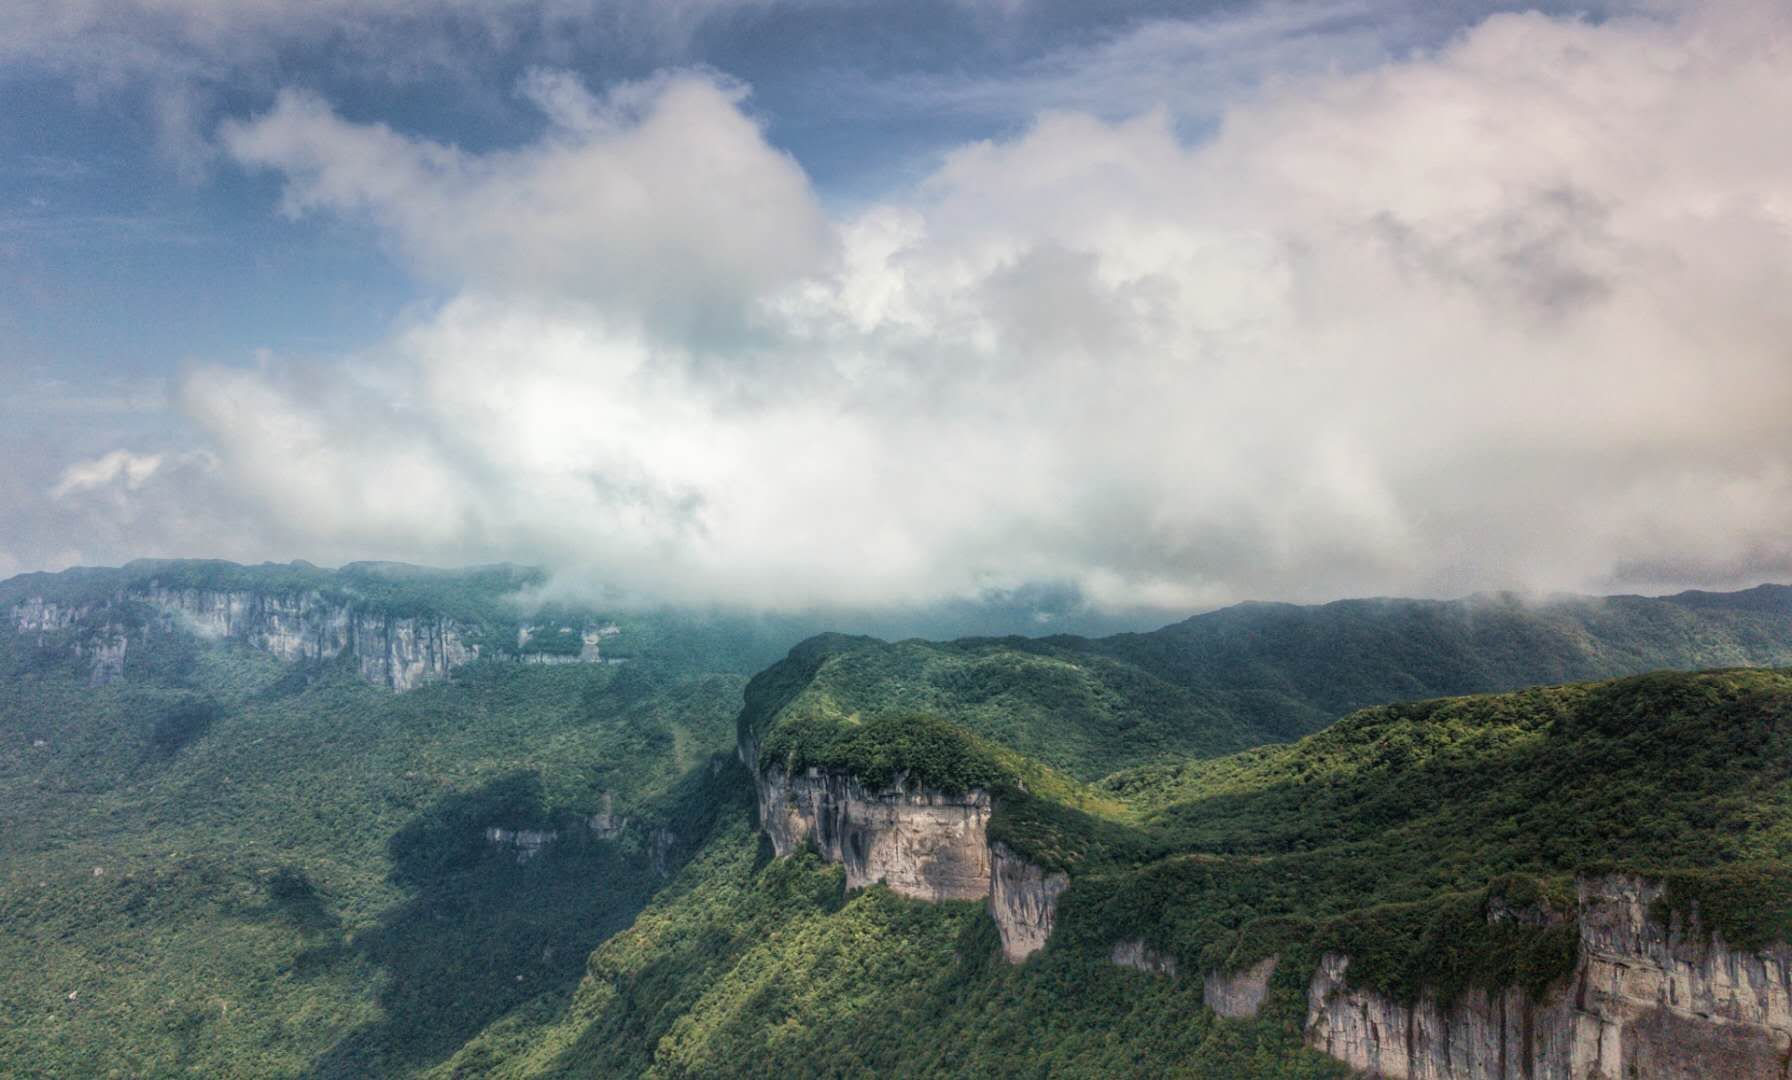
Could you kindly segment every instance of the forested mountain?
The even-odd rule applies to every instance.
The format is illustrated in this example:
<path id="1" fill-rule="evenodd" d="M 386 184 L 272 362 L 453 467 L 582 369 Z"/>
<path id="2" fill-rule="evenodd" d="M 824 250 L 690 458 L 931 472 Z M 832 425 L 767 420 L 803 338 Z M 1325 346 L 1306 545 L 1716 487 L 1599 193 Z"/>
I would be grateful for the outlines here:
<path id="1" fill-rule="evenodd" d="M 1792 653 L 1792 612 L 1782 588 L 1664 598 L 1348 602 L 1311 608 L 1245 604 L 1142 635 L 931 642 L 823 635 L 790 648 L 800 622 L 523 604 L 532 571 L 149 563 L 0 582 L 0 1015 L 0 1072 L 22 1075 L 598 1075 L 859 1074 L 1331 1076 L 1363 1063 L 1356 1016 L 1464 1031 L 1493 1022 L 1490 1000 L 1570 1043 L 1603 1005 L 1562 1013 L 1562 987 L 1608 962 L 1686 964 L 1699 948 L 1746 975 L 1787 936 L 1792 890 L 1792 682 L 1770 670 L 1658 675 L 1403 704 L 1405 699 L 1602 677 L 1653 668 L 1783 664 Z M 1617 912 L 1659 937 L 1611 944 Z"/>

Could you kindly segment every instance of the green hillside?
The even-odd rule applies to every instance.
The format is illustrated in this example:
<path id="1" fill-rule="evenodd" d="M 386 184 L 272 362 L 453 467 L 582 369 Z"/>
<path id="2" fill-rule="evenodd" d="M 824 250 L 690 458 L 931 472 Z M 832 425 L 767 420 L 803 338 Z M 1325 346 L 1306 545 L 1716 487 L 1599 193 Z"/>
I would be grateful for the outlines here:
<path id="1" fill-rule="evenodd" d="M 732 768 L 714 790 L 728 800 L 700 853 L 625 932 L 600 946 L 569 1009 L 494 1025 L 438 1071 L 438 1076 L 749 1075 L 769 1067 L 798 1075 L 1340 1076 L 1341 1068 L 1300 1048 L 1306 976 L 1322 951 L 1349 952 L 1358 982 L 1409 999 L 1425 986 L 1450 997 L 1468 985 L 1545 987 L 1574 964 L 1573 930 L 1488 921 L 1488 906 L 1566 908 L 1575 871 L 1630 866 L 1669 878 L 1670 900 L 1746 946 L 1792 935 L 1792 675 L 1770 670 L 1676 674 L 1370 709 L 1303 741 L 1177 767 L 1121 773 L 1098 786 L 1127 810 L 1106 816 L 1060 806 L 1059 839 L 1081 833 L 1055 933 L 1044 951 L 1020 967 L 1000 962 L 993 925 L 978 904 L 923 905 L 875 888 L 843 897 L 840 870 L 807 856 L 771 861 L 753 833 L 748 778 Z M 1107 953 L 1121 940 L 1141 940 L 1190 972 L 1241 967 L 1272 952 L 1286 958 L 1256 1021 L 1217 1021 L 1202 1008 L 1199 978 L 1162 978 L 1111 965 Z M 904 747 L 938 754 L 939 738 L 887 742 L 905 769 Z M 960 745 L 983 754 L 989 745 L 967 734 Z"/>
<path id="2" fill-rule="evenodd" d="M 1655 670 L 1792 665 L 1792 587 L 1766 586 L 1735 594 L 1690 593 L 1668 598 L 1563 598 L 1531 603 L 1508 595 L 1449 601 L 1365 600 L 1310 607 L 1246 603 L 1149 632 L 1098 638 L 982 638 L 943 643 L 823 636 L 806 643 L 760 679 L 789 716 L 832 717 L 937 713 L 976 734 L 1086 780 L 1149 763 L 1213 756 L 1311 733 L 1355 709 L 1388 703 L 1615 677 Z M 745 724 L 764 724 L 769 710 L 750 701 Z"/>
<path id="3" fill-rule="evenodd" d="M 1309 607 L 1280 604 L 1246 604 L 1199 616 L 1148 634 L 1123 634 L 1095 640 L 1049 639 L 1042 644 L 1121 659 L 1191 692 L 1266 736 L 1285 738 L 1308 733 L 1355 709 L 1392 702 L 1607 678 L 1656 670 L 1792 665 L 1792 587 L 1767 585 L 1737 593 L 1686 593 L 1666 598 L 1561 596 L 1537 600 L 1499 593 L 1448 601 L 1350 600 Z"/>
<path id="4" fill-rule="evenodd" d="M 683 823 L 705 803 L 697 792 L 733 750 L 735 714 L 746 677 L 768 651 L 757 621 L 619 613 L 622 632 L 610 641 L 629 663 L 544 666 L 482 661 L 406 694 L 369 686 L 340 664 L 296 668 L 234 642 L 206 643 L 177 632 L 134 640 L 122 682 L 92 687 L 84 662 L 0 627 L 0 926 L 0 1073 L 8 1075 L 385 1075 L 411 1072 L 445 1056 L 493 1020 L 539 999 L 565 1000 L 595 945 L 627 925 L 692 848 L 702 828 Z M 192 587 L 284 587 L 288 579 L 358 602 L 403 602 L 412 613 L 445 610 L 518 618 L 497 599 L 518 580 L 512 571 L 398 577 L 409 598 L 377 590 L 395 571 L 349 572 L 178 564 Z M 133 569 L 11 582 L 2 591 L 76 602 L 114 596 Z M 487 828 L 557 830 L 560 838 L 532 860 L 484 839 Z M 602 811 L 632 820 L 617 840 L 600 839 L 587 822 Z"/>
<path id="5" fill-rule="evenodd" d="M 599 619 L 620 629 L 603 647 L 625 664 L 520 665 L 502 651 L 403 694 L 369 685 L 344 663 L 284 664 L 237 641 L 202 641 L 178 629 L 135 637 L 120 680 L 93 686 L 79 634 L 22 635 L 0 620 L 0 1074 L 28 1076 L 735 1075 L 777 1069 L 798 1075 L 1340 1076 L 1337 1065 L 1299 1048 L 1305 961 L 1328 947 L 1351 952 L 1353 976 L 1394 993 L 1549 980 L 1573 960 L 1557 934 L 1488 931 L 1486 904 L 1558 905 L 1574 870 L 1615 863 L 1672 873 L 1674 903 L 1694 902 L 1736 942 L 1765 941 L 1792 929 L 1791 676 L 1763 669 L 1671 674 L 1394 705 L 1406 697 L 1672 664 L 1776 662 L 1792 642 L 1783 590 L 1645 600 L 1367 602 L 1303 609 L 1248 605 L 1138 636 L 891 643 L 829 634 L 786 650 L 798 621 L 516 606 L 532 571 L 157 563 L 0 582 L 0 612 L 32 596 L 154 620 L 125 597 L 142 583 L 314 593 L 387 614 L 452 616 L 508 642 L 519 625 Z M 841 870 L 806 855 L 774 861 L 756 828 L 750 775 L 734 755 L 740 738 L 768 762 L 997 793 L 991 836 L 1071 878 L 1050 945 L 1023 966 L 1006 965 L 982 905 L 913 903 L 878 887 L 844 896 Z M 1219 1021 L 1201 1007 L 1200 970 L 1243 965 L 1272 951 L 1291 958 L 1258 1021 Z M 1107 962 L 1119 940 L 1138 940 L 1178 962 L 1182 978 L 1159 978 Z M 1282 742 L 1368 696 L 1379 703 L 1297 742 Z M 555 833 L 532 854 L 493 830 Z"/>

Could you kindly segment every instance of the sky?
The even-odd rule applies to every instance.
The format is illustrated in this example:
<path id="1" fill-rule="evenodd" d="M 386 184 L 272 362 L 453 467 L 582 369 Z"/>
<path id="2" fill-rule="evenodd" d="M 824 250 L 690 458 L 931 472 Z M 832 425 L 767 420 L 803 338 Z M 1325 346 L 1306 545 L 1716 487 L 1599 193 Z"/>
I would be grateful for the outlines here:
<path id="1" fill-rule="evenodd" d="M 1360 595 L 1454 596 L 1485 590 L 1652 592 L 1792 580 L 1792 13 L 1780 0 L 1631 0 L 1542 6 L 1450 0 L 1298 0 L 1193 4 L 1008 0 L 12 0 L 0 13 L 0 575 L 145 557 L 541 563 L 565 590 L 618 588 L 648 600 L 792 611 L 1051 598 L 1048 606 L 1180 614 L 1246 599 L 1313 601 Z"/>

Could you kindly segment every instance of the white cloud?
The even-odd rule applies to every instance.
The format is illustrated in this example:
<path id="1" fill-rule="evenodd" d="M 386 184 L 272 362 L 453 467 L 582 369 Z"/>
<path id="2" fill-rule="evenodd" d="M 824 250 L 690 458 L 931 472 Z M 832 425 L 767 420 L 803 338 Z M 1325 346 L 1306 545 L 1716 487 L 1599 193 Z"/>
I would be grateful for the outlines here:
<path id="1" fill-rule="evenodd" d="M 1792 573 L 1792 370 L 1784 344 L 1792 339 L 1792 134 L 1773 119 L 1792 107 L 1791 14 L 1763 0 L 1591 23 L 1533 15 L 1496 16 L 1436 55 L 1284 83 L 1226 114 L 1215 138 L 1191 146 L 1161 109 L 1116 122 L 1074 113 L 1047 114 L 1020 137 L 962 147 L 923 185 L 829 222 L 794 164 L 768 145 L 732 90 L 686 75 L 599 100 L 557 75 L 532 75 L 524 88 L 556 122 L 537 145 L 483 156 L 345 120 L 300 94 L 226 134 L 229 153 L 286 175 L 290 209 L 365 215 L 425 273 L 457 284 L 460 295 L 356 358 L 194 370 L 182 396 L 219 455 L 217 477 L 288 544 L 435 559 L 530 558 L 662 596 L 784 606 L 922 601 L 1033 581 L 1072 581 L 1103 604 L 1184 608 L 1239 598 L 1454 592 L 1487 586 L 1642 587 Z"/>
<path id="2" fill-rule="evenodd" d="M 141 489 L 162 466 L 163 456 L 158 454 L 139 455 L 125 450 L 115 450 L 93 460 L 75 463 L 66 468 L 51 492 L 52 497 L 60 499 L 72 494 L 116 485 L 131 491 Z"/>
<path id="3" fill-rule="evenodd" d="M 479 155 L 340 118 L 315 96 L 283 92 L 271 112 L 248 123 L 226 124 L 222 141 L 239 163 L 282 171 L 287 178 L 284 208 L 294 214 L 323 209 L 368 215 L 426 275 L 489 292 L 574 298 L 596 304 L 612 316 L 675 322 L 686 329 L 731 326 L 742 304 L 826 267 L 830 237 L 799 165 L 764 142 L 757 126 L 740 111 L 737 91 L 700 76 L 669 76 L 648 86 L 623 86 L 599 101 L 565 76 L 536 72 L 523 85 L 555 124 L 540 142 L 515 151 Z"/>

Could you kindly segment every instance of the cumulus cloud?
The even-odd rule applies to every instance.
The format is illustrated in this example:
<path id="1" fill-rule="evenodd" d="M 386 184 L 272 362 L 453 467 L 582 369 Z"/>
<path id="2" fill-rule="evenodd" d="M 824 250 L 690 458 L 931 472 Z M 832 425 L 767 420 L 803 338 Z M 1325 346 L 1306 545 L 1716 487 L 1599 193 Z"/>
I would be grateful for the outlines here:
<path id="1" fill-rule="evenodd" d="M 239 162 L 286 176 L 288 210 L 359 215 L 456 296 L 350 359 L 194 369 L 181 399 L 218 454 L 215 479 L 295 548 L 308 542 L 445 560 L 539 558 L 582 580 L 617 582 L 660 597 L 778 606 L 918 602 L 1040 582 L 1068 582 L 1102 605 L 1182 609 L 1242 598 L 1457 592 L 1500 586 L 1612 588 L 1734 583 L 1792 569 L 1791 363 L 1792 135 L 1772 119 L 1792 107 L 1792 14 L 1764 0 L 1589 22 L 1533 14 L 1494 16 L 1440 51 L 1354 73 L 1289 80 L 1226 112 L 1215 136 L 1190 143 L 1164 109 L 1117 120 L 1054 112 L 1013 138 L 962 146 L 926 181 L 849 213 L 826 212 L 795 165 L 768 143 L 735 88 L 687 74 L 600 98 L 551 73 L 525 83 L 553 123 L 536 145 L 481 155 L 348 120 L 297 92 L 228 131 L 223 145 Z"/>
<path id="2" fill-rule="evenodd" d="M 366 214 L 423 273 L 488 293 L 579 298 L 617 317 L 730 321 L 744 303 L 825 268 L 830 236 L 800 166 L 767 144 L 757 126 L 739 110 L 738 91 L 699 76 L 672 76 L 646 86 L 626 85 L 598 101 L 567 76 L 537 72 L 523 86 L 553 123 L 542 141 L 515 151 L 477 155 L 375 126 L 346 122 L 313 95 L 283 92 L 270 112 L 248 123 L 227 124 L 221 139 L 242 164 L 278 170 L 288 178 L 283 205 L 292 215 L 318 210 Z"/>

